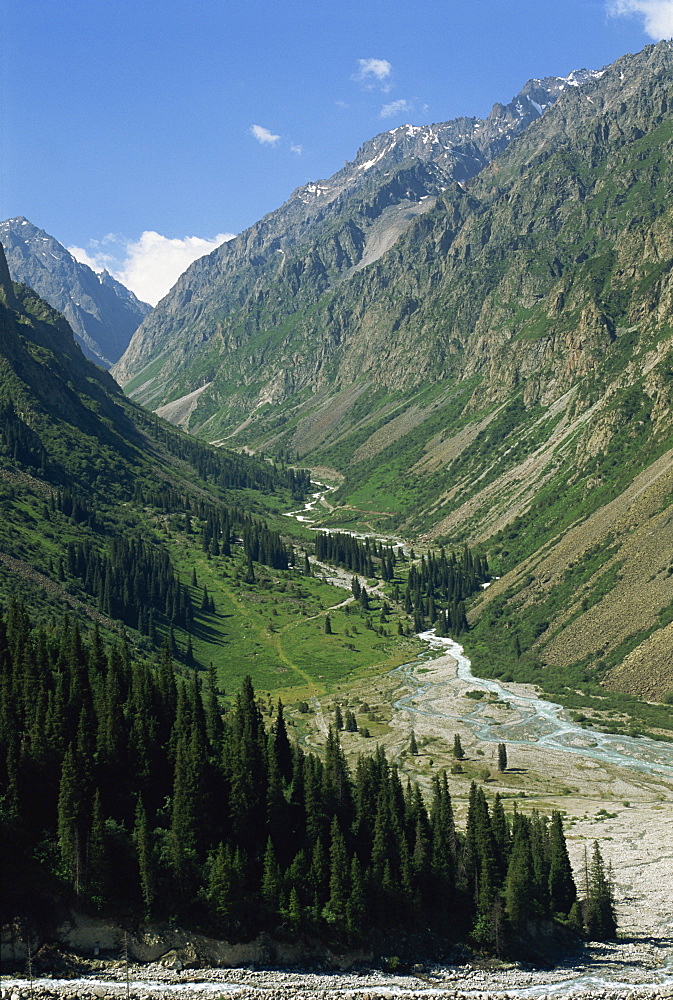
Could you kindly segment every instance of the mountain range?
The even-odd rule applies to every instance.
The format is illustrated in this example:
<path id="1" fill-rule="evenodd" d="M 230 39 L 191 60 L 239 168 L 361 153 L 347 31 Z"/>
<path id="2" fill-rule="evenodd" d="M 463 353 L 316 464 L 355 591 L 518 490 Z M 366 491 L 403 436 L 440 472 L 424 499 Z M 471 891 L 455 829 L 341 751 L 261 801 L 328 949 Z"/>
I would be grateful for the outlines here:
<path id="1" fill-rule="evenodd" d="M 616 736 L 621 764 L 638 736 L 673 740 L 673 43 L 664 41 L 603 69 L 529 82 L 509 105 L 495 105 L 488 118 L 398 128 L 371 139 L 334 178 L 302 186 L 274 213 L 191 267 L 152 313 L 112 279 L 79 265 L 59 243 L 21 217 L 0 226 L 0 377 L 0 825 L 9 863 L 3 868 L 6 944 L 63 941 L 63 927 L 84 917 L 116 943 L 131 925 L 159 943 L 168 925 L 241 943 L 298 941 L 309 959 L 372 945 L 372 954 L 447 957 L 463 939 L 483 953 L 552 962 L 582 937 L 600 941 L 616 935 L 613 870 L 605 869 L 597 841 L 579 900 L 558 812 L 543 818 L 549 801 L 586 820 L 587 801 L 621 799 L 627 786 L 613 752 L 593 762 L 595 740 L 566 721 Z M 399 691 L 421 673 L 427 629 L 463 642 L 477 676 L 461 675 L 444 717 L 429 712 L 429 736 L 410 728 L 429 706 Z M 565 707 L 559 744 L 528 718 L 529 690 L 482 691 L 483 676 L 531 685 Z M 487 740 L 507 739 L 523 766 L 508 765 L 505 741 L 498 744 L 498 774 L 490 773 Z M 638 760 L 632 760 L 639 803 L 666 784 L 642 785 Z M 466 831 L 456 834 L 451 796 L 466 807 Z M 661 741 L 637 743 L 659 767 Z M 456 730 L 452 747 L 442 718 L 471 739 L 467 755 Z M 561 740 L 574 758 L 557 773 Z M 490 808 L 482 784 L 502 788 Z M 52 949 L 37 948 L 36 961 L 52 962 Z M 509 698 L 528 706 L 517 722 Z"/>
<path id="2" fill-rule="evenodd" d="M 465 118 L 428 126 L 402 126 L 364 143 L 353 160 L 330 178 L 302 186 L 276 211 L 188 269 L 159 308 L 142 324 L 115 370 L 115 377 L 135 399 L 153 407 L 186 395 L 166 411 L 167 417 L 197 430 L 208 420 L 207 436 L 234 429 L 240 416 L 245 416 L 271 399 L 282 402 L 311 383 L 311 374 L 295 371 L 293 325 L 342 284 L 347 285 L 384 255 L 418 218 L 426 215 L 446 188 L 469 180 L 551 106 L 564 91 L 577 89 L 598 74 L 583 70 L 563 79 L 555 77 L 530 81 L 508 105 L 496 104 L 487 119 Z M 240 354 L 243 366 L 261 361 L 262 369 L 253 383 L 236 359 Z M 246 383 L 232 392 L 228 372 Z M 279 339 L 287 349 L 278 356 Z M 312 356 L 307 363 L 312 370 L 317 362 Z"/>
<path id="3" fill-rule="evenodd" d="M 138 325 L 152 308 L 146 303 L 142 302 L 128 289 L 104 270 L 100 274 L 78 261 L 57 240 L 21 216 L 0 223 L 0 236 L 13 280 L 31 287 L 54 308 L 65 316 L 86 357 L 107 369 L 121 357 Z"/>

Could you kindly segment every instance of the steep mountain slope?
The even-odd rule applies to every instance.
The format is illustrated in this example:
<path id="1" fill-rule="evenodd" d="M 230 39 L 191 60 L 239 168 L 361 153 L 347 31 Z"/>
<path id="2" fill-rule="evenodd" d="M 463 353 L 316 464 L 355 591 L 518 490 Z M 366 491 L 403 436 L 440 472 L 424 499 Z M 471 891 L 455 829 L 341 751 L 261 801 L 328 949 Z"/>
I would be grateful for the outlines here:
<path id="1" fill-rule="evenodd" d="M 170 565 L 161 519 L 175 512 L 183 520 L 194 504 L 203 517 L 243 500 L 246 514 L 273 511 L 274 503 L 284 509 L 299 498 L 307 483 L 297 473 L 278 470 L 261 460 L 205 445 L 160 422 L 127 399 L 109 374 L 85 359 L 65 319 L 26 286 L 13 283 L 0 245 L 0 499 L 4 516 L 0 521 L 0 592 L 3 602 L 17 589 L 36 606 L 64 601 L 86 611 L 86 594 L 102 593 L 100 581 L 79 579 L 74 552 L 102 553 L 151 544 L 153 553 L 145 553 L 147 566 L 161 557 Z M 146 512 L 154 506 L 164 513 L 151 517 Z M 116 598 L 111 593 L 104 603 L 112 609 Z M 133 582 L 121 579 L 121 589 L 127 591 Z"/>
<path id="2" fill-rule="evenodd" d="M 169 407 L 163 415 L 196 429 L 220 407 L 222 394 L 227 395 L 226 414 L 218 414 L 206 432 L 211 439 L 226 425 L 231 431 L 254 407 L 285 398 L 308 384 L 302 372 L 296 379 L 291 332 L 299 315 L 306 315 L 332 290 L 378 260 L 418 218 L 428 212 L 445 186 L 474 176 L 566 90 L 575 88 L 593 75 L 584 71 L 569 77 L 530 81 L 509 105 L 496 104 L 487 119 L 463 118 L 431 126 L 404 126 L 382 134 L 363 145 L 354 160 L 328 180 L 308 184 L 296 190 L 287 203 L 235 239 L 193 265 L 134 336 L 126 353 L 114 369 L 115 376 L 133 397 L 151 407 L 189 395 L 178 407 Z"/>
<path id="3" fill-rule="evenodd" d="M 130 647 L 153 659 L 166 642 L 178 669 L 210 668 L 212 677 L 231 694 L 248 674 L 267 695 L 293 690 L 298 698 L 314 697 L 346 675 L 375 668 L 382 673 L 408 658 L 416 641 L 372 624 L 373 607 L 383 607 L 380 597 L 346 615 L 333 644 L 324 647 L 326 609 L 343 603 L 343 591 L 307 571 L 307 551 L 315 536 L 283 513 L 303 503 L 309 483 L 306 472 L 206 444 L 161 421 L 126 398 L 109 374 L 85 360 L 66 321 L 26 286 L 12 283 L 0 248 L 0 610 L 5 611 L 18 597 L 33 622 L 45 626 L 68 611 L 64 628 L 98 625 L 105 642 L 124 636 Z M 357 625 L 357 645 L 343 640 Z M 297 561 L 293 544 L 305 548 Z"/>
<path id="4" fill-rule="evenodd" d="M 85 355 L 96 363 L 108 368 L 123 354 L 135 329 L 151 309 L 105 270 L 99 275 L 77 260 L 55 239 L 21 216 L 0 223 L 0 240 L 4 246 L 12 278 L 31 287 L 54 308 L 66 317 Z"/>

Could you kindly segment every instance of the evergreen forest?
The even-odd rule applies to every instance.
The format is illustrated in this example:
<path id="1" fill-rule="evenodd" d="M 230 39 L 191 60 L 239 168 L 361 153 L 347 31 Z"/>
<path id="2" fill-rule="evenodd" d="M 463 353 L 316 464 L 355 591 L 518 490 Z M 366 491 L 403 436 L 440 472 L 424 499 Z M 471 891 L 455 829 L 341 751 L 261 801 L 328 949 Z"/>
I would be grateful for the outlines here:
<path id="1" fill-rule="evenodd" d="M 176 668 L 167 647 L 150 660 L 137 659 L 123 641 L 106 647 L 96 629 L 87 637 L 70 616 L 51 627 L 32 628 L 27 610 L 14 601 L 0 621 L 0 774 L 2 802 L 3 903 L 30 925 L 46 921 L 58 898 L 76 907 L 120 919 L 176 920 L 231 940 L 248 939 L 263 930 L 310 937 L 342 946 L 360 944 L 386 932 L 422 939 L 437 950 L 463 938 L 497 953 L 520 953 L 534 929 L 555 920 L 591 937 L 613 937 L 615 925 L 610 878 L 596 844 L 586 898 L 579 900 L 567 853 L 561 816 L 507 814 L 498 795 L 489 805 L 483 789 L 472 783 L 465 830 L 456 829 L 446 772 L 434 776 L 431 801 L 425 802 L 417 784 L 404 780 L 380 749 L 359 759 L 353 773 L 347 765 L 336 728 L 330 727 L 321 758 L 289 738 L 281 702 L 267 727 L 250 679 L 223 703 L 214 674 Z"/>

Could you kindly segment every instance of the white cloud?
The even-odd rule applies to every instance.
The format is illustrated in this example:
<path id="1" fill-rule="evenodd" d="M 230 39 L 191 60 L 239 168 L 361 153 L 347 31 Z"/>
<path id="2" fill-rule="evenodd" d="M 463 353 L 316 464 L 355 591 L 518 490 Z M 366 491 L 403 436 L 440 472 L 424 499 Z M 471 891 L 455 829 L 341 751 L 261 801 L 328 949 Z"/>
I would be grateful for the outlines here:
<path id="1" fill-rule="evenodd" d="M 290 147 L 290 151 L 298 155 L 301 155 L 303 151 L 303 147 L 301 145 L 297 144 L 292 144 Z"/>
<path id="2" fill-rule="evenodd" d="M 271 131 L 264 127 L 257 125 L 252 125 L 250 128 L 250 134 L 262 144 L 274 145 L 280 139 L 280 135 L 273 134 Z"/>
<path id="3" fill-rule="evenodd" d="M 606 4 L 607 11 L 611 16 L 638 15 L 642 16 L 644 20 L 644 30 L 649 37 L 656 41 L 673 37 L 673 0 L 609 0 Z"/>
<path id="4" fill-rule="evenodd" d="M 100 272 L 105 269 L 110 270 L 110 265 L 114 266 L 115 260 L 111 257 L 103 253 L 98 253 L 92 257 L 86 249 L 76 246 L 71 246 L 67 248 L 70 254 L 79 262 L 86 265 L 96 272 Z"/>
<path id="5" fill-rule="evenodd" d="M 154 305 L 167 293 L 187 267 L 197 259 L 211 252 L 223 243 L 233 238 L 233 234 L 219 234 L 211 240 L 198 237 L 168 238 L 154 231 L 144 231 L 137 241 L 128 241 L 110 235 L 101 241 L 91 241 L 91 253 L 79 247 L 68 248 L 75 258 L 96 270 L 106 269 L 118 280 L 133 291 L 140 299 Z M 104 248 L 115 242 L 118 246 L 118 253 L 114 256 Z"/>
<path id="6" fill-rule="evenodd" d="M 379 117 L 382 118 L 389 118 L 401 114 L 410 114 L 413 109 L 413 103 L 405 99 L 399 99 L 384 105 L 381 109 Z"/>
<path id="7" fill-rule="evenodd" d="M 380 81 L 390 76 L 392 69 L 392 65 L 386 60 L 371 58 L 367 59 L 358 59 L 358 71 L 355 75 L 357 79 L 362 80 L 373 77 Z"/>
<path id="8" fill-rule="evenodd" d="M 361 83 L 368 89 L 372 89 L 376 86 L 384 92 L 388 92 L 391 88 L 391 84 L 387 82 L 392 73 L 392 64 L 386 60 L 373 58 L 367 59 L 358 59 L 358 71 L 350 78 Z"/>

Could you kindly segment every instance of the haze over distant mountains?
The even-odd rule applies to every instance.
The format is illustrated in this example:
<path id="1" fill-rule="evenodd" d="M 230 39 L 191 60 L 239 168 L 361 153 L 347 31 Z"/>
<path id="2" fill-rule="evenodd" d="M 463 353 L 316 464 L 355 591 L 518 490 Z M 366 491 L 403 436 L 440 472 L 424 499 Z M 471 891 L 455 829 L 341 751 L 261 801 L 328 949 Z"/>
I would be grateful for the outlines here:
<path id="1" fill-rule="evenodd" d="M 0 223 L 0 240 L 4 247 L 12 279 L 29 286 L 66 317 L 85 355 L 107 369 L 121 357 L 138 325 L 151 309 L 150 305 L 141 301 L 127 288 L 105 271 L 99 274 L 75 259 L 57 240 L 21 216 Z"/>

